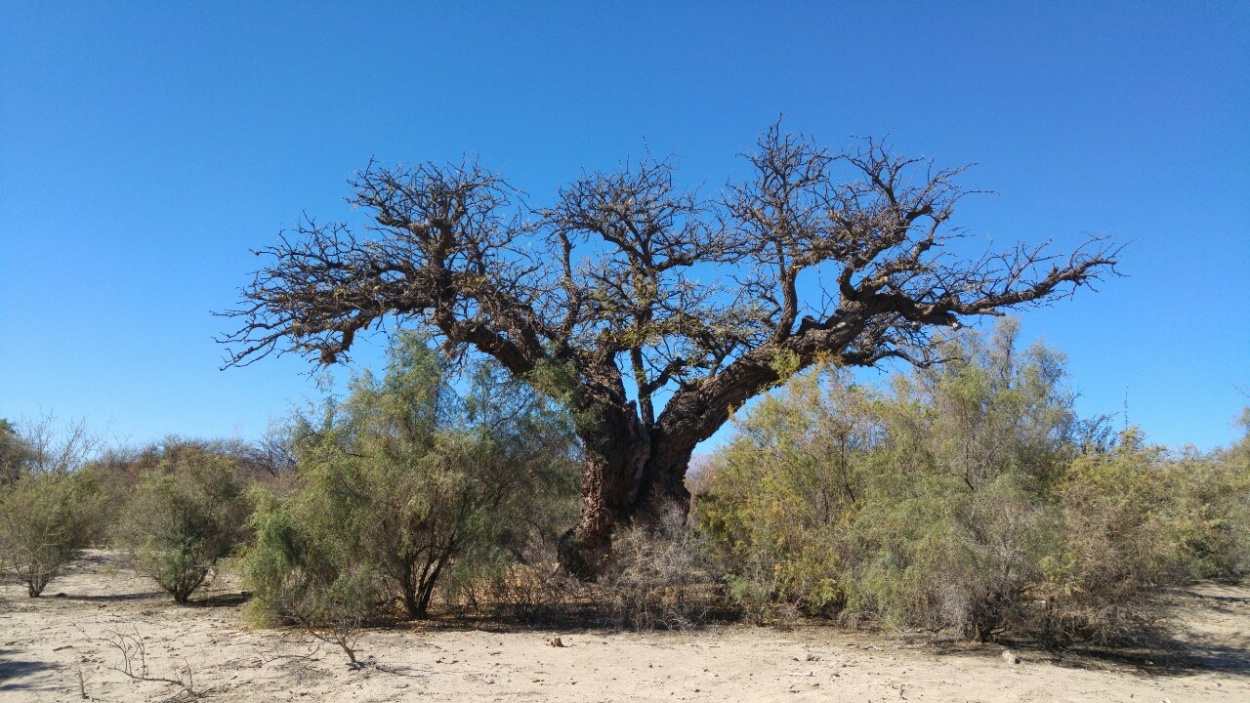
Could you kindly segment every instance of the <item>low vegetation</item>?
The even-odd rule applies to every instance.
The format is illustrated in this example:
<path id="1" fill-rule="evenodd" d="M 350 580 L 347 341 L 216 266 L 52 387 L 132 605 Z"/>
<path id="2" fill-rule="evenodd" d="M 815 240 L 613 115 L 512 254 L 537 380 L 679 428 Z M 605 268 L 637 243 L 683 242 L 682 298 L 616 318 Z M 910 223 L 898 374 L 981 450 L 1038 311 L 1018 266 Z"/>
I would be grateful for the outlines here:
<path id="1" fill-rule="evenodd" d="M 96 501 L 96 492 L 91 482 L 75 474 L 55 473 L 36 473 L 26 475 L 6 487 L 3 502 L 0 506 L 0 547 L 4 554 L 4 563 L 20 582 L 25 583 L 29 597 L 39 597 L 49 582 L 91 541 L 94 524 L 93 506 Z"/>
<path id="2" fill-rule="evenodd" d="M 1045 646 L 1151 644 L 1168 632 L 1169 598 L 1175 587 L 1205 579 L 1237 580 L 1250 571 L 1250 410 L 1243 419 L 1247 436 L 1227 450 L 1204 453 L 1153 446 L 1133 427 L 1113 431 L 1108 418 L 1079 418 L 1061 354 L 1042 345 L 1019 348 L 1016 323 L 1006 320 L 990 335 L 954 334 L 935 350 L 947 362 L 894 375 L 889 384 L 863 385 L 833 364 L 799 374 L 737 416 L 734 436 L 697 471 L 690 514 L 673 504 L 616 531 L 610 560 L 589 580 L 559 566 L 561 528 L 576 520 L 584 456 L 568 412 L 492 364 L 452 366 L 421 336 L 399 335 L 384 373 L 355 377 L 345 395 L 307 410 L 257 444 L 171 438 L 145 449 L 98 452 L 80 425 L 60 437 L 42 425 L 0 424 L 0 567 L 35 597 L 85 545 L 125 547 L 137 569 L 185 604 L 226 564 L 238 569 L 252 595 L 246 614 L 255 624 L 300 626 L 353 655 L 354 636 L 369 621 L 484 615 L 547 622 L 577 618 L 628 629 L 685 628 L 726 616 L 764 624 L 818 617 L 844 625 L 933 632 L 968 640 L 1027 639 Z"/>
<path id="3" fill-rule="evenodd" d="M 418 337 L 404 337 L 393 350 L 386 375 L 379 379 L 367 374 L 356 380 L 346 401 L 329 404 L 319 417 L 299 417 L 295 445 L 300 470 L 297 485 L 285 495 L 263 490 L 252 522 L 257 538 L 243 559 L 243 572 L 256 597 L 251 611 L 258 620 L 328 621 L 384 613 L 392 601 L 401 605 L 406 618 L 425 618 L 438 588 L 443 587 L 446 602 L 474 596 L 480 585 L 514 559 L 524 559 L 532 544 L 551 538 L 550 507 L 573 500 L 575 450 L 566 422 L 527 389 L 481 368 L 467 376 L 468 392 L 461 397 L 451 385 L 445 364 Z"/>
<path id="4" fill-rule="evenodd" d="M 941 350 L 949 363 L 897 376 L 888 390 L 859 386 L 834 367 L 802 377 L 759 404 L 739 422 L 738 433 L 701 478 L 694 519 L 720 552 L 730 599 L 758 618 L 783 605 L 848 622 L 869 622 L 888 627 L 950 632 L 973 641 L 1025 635 L 1054 646 L 1080 641 L 1110 643 L 1151 638 L 1166 621 L 1168 588 L 1202 578 L 1232 578 L 1246 572 L 1248 468 L 1243 448 L 1215 455 L 1175 454 L 1146 444 L 1132 428 L 1112 438 L 1105 420 L 1081 421 L 1072 410 L 1073 395 L 1066 387 L 1062 356 L 1044 346 L 1017 349 L 1015 323 L 1005 322 L 987 342 L 972 334 L 948 340 Z"/>
<path id="5" fill-rule="evenodd" d="M 92 476 L 77 470 L 98 441 L 86 432 L 83 422 L 72 423 L 62 435 L 55 433 L 52 417 L 45 417 L 19 428 L 6 421 L 0 422 L 0 566 L 24 584 L 30 597 L 38 597 L 59 571 L 87 546 L 98 527 L 99 488 Z"/>
<path id="6" fill-rule="evenodd" d="M 244 538 L 243 526 L 249 512 L 235 460 L 230 456 L 193 443 L 167 445 L 160 462 L 140 480 L 118 521 L 117 533 L 132 555 L 138 571 L 152 578 L 181 605 L 187 603 L 193 593 L 211 579 L 219 561 L 230 554 Z"/>

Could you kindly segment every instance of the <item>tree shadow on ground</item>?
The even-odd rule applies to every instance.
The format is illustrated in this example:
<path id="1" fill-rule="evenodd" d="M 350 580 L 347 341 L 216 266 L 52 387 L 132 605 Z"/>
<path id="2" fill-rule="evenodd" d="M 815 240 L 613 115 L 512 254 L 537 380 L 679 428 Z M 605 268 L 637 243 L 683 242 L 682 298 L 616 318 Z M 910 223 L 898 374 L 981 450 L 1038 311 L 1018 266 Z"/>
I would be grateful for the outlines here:
<path id="1" fill-rule="evenodd" d="M 17 651 L 0 649 L 0 693 L 29 691 L 38 687 L 32 682 L 24 682 L 19 680 L 41 672 L 60 668 L 57 664 L 47 662 L 14 660 L 9 658 Z"/>
<path id="2" fill-rule="evenodd" d="M 1055 665 L 1069 668 L 1092 669 L 1116 668 L 1150 676 L 1187 676 L 1214 671 L 1239 676 L 1250 676 L 1250 648 L 1243 643 L 1180 643 L 1174 642 L 1165 647 L 1146 649 L 1118 649 L 1095 647 L 1073 648 L 1057 653 L 1045 653 Z"/>
<path id="3" fill-rule="evenodd" d="M 1214 671 L 1237 676 L 1250 676 L 1250 641 L 1239 641 L 1231 643 L 1189 642 L 1171 640 L 1158 646 L 1073 646 L 1059 650 L 1041 648 L 1028 643 L 1014 642 L 991 645 L 976 645 L 954 642 L 931 643 L 928 648 L 939 656 L 954 655 L 997 657 L 1005 648 L 1009 648 L 1018 655 L 1023 663 L 1045 663 L 1064 668 L 1098 671 L 1118 671 L 1150 676 L 1190 676 Z"/>
<path id="4" fill-rule="evenodd" d="M 244 591 L 228 592 L 216 593 L 199 598 L 194 598 L 184 605 L 188 607 L 199 608 L 228 608 L 241 606 L 251 600 L 253 596 L 250 592 Z"/>
<path id="5" fill-rule="evenodd" d="M 151 591 L 133 592 L 113 594 L 87 595 L 56 593 L 51 598 L 80 602 L 94 603 L 123 602 L 156 599 L 166 595 L 162 591 L 155 590 Z"/>
<path id="6" fill-rule="evenodd" d="M 1250 678 L 1250 635 L 1245 634 L 1245 625 L 1250 614 L 1250 597 L 1241 583 L 1212 582 L 1199 583 L 1174 591 L 1172 603 L 1174 617 L 1158 627 L 1137 633 L 1141 638 L 1138 642 L 1113 645 L 1075 644 L 1059 649 L 1045 648 L 1032 641 L 1008 640 L 995 645 L 974 645 L 953 640 L 920 639 L 917 643 L 940 655 L 953 654 L 996 656 L 1006 647 L 1010 647 L 1025 662 L 1042 662 L 1065 668 L 1133 673 L 1145 676 L 1186 676 L 1213 672 Z"/>

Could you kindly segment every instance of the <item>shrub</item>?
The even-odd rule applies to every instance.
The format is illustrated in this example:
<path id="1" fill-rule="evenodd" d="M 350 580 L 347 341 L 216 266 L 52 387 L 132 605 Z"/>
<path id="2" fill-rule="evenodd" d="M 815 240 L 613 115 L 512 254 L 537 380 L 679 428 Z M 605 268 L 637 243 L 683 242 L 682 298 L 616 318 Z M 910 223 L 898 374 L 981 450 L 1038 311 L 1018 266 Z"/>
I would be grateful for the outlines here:
<path id="1" fill-rule="evenodd" d="M 872 398 L 864 389 L 854 386 L 846 375 L 827 368 L 797 378 L 780 393 L 765 398 L 738 424 L 739 434 L 711 463 L 701 478 L 692 513 L 696 525 L 709 536 L 723 568 L 729 573 L 730 601 L 756 621 L 768 615 L 765 600 L 813 614 L 835 614 L 844 603 L 838 548 L 848 519 L 863 496 L 869 451 L 879 440 L 880 424 L 872 410 Z"/>
<path id="2" fill-rule="evenodd" d="M 797 606 L 809 613 L 875 621 L 889 627 L 945 631 L 983 641 L 1010 632 L 1053 644 L 1150 639 L 1166 621 L 1166 589 L 1197 578 L 1237 576 L 1245 566 L 1248 480 L 1243 446 L 1216 455 L 1174 454 L 1144 444 L 1135 432 L 1108 442 L 1104 421 L 1079 422 L 1072 410 L 1073 394 L 1065 389 L 1062 356 L 1039 346 L 1017 350 L 1015 325 L 1005 323 L 988 343 L 975 334 L 953 339 L 940 349 L 947 363 L 895 377 L 890 394 L 857 389 L 836 373 L 796 378 L 781 392 L 761 402 L 738 423 L 738 435 L 716 456 L 695 501 L 695 516 L 729 569 L 728 596 L 758 620 L 772 607 Z"/>
<path id="3" fill-rule="evenodd" d="M 1073 462 L 1056 494 L 1064 540 L 1061 551 L 1042 562 L 1043 574 L 1034 594 L 1042 606 L 1030 626 L 1040 639 L 1059 645 L 1081 639 L 1104 643 L 1156 637 L 1167 620 L 1166 589 L 1198 579 L 1234 574 L 1237 551 L 1247 535 L 1246 526 L 1231 510 L 1246 489 L 1214 457 L 1171 456 L 1162 448 L 1145 445 L 1137 431 L 1128 431 L 1113 451 L 1084 456 Z"/>
<path id="4" fill-rule="evenodd" d="M 192 594 L 212 577 L 218 561 L 229 554 L 241 540 L 248 513 L 248 506 L 232 459 L 189 443 L 176 446 L 178 451 L 170 451 L 157 468 L 144 476 L 127 508 L 119 531 L 130 550 L 139 572 L 151 577 L 180 604 L 187 603 Z"/>
<path id="5" fill-rule="evenodd" d="M 1066 390 L 1062 356 L 1038 344 L 1023 350 L 1016 348 L 1017 325 L 1010 320 L 998 325 L 988 342 L 973 333 L 952 339 L 939 348 L 947 363 L 895 377 L 892 393 L 874 406 L 884 428 L 883 440 L 873 449 L 871 478 L 853 515 L 849 515 L 842 557 L 849 610 L 893 627 L 951 631 L 961 638 L 982 641 L 1019 627 L 1028 618 L 1041 560 L 1061 547 L 1049 494 L 1076 452 L 1078 423 L 1072 410 L 1073 394 Z"/>
<path id="6" fill-rule="evenodd" d="M 99 501 L 98 485 L 92 477 L 77 471 L 100 442 L 87 431 L 84 422 L 72 422 L 62 431 L 57 432 L 52 416 L 46 416 L 18 427 L 0 420 L 0 564 L 26 585 L 29 597 L 38 597 L 52 578 L 84 548 L 89 545 L 99 526 L 96 511 Z"/>
<path id="7" fill-rule="evenodd" d="M 932 631 L 950 630 L 960 637 L 981 641 L 990 639 L 1019 620 L 1029 598 L 1029 588 L 1035 577 L 1038 552 L 1046 548 L 1047 526 L 1045 515 L 1011 476 L 1001 476 L 971 492 L 959 477 L 935 475 L 914 482 L 909 495 L 887 494 L 870 496 L 850 524 L 844 549 L 847 607 L 851 613 L 872 618 L 891 628 L 917 628 Z"/>
<path id="8" fill-rule="evenodd" d="M 354 381 L 346 401 L 328 405 L 321 420 L 297 419 L 298 486 L 287 498 L 264 501 L 254 520 L 259 537 L 244 559 L 249 581 L 269 619 L 304 617 L 292 606 L 332 587 L 344 574 L 369 574 L 376 592 L 399 600 L 409 618 L 424 618 L 440 585 L 451 602 L 474 592 L 532 542 L 538 503 L 574 484 L 570 434 L 560 415 L 515 382 L 498 382 L 498 375 L 482 370 L 473 375 L 467 397 L 459 397 L 449 383 L 446 365 L 416 336 L 401 336 L 391 351 L 390 365 L 381 380 L 366 374 Z"/>
<path id="9" fill-rule="evenodd" d="M 0 551 L 7 566 L 27 588 L 29 597 L 37 597 L 66 564 L 73 560 L 80 550 L 88 546 L 97 526 L 94 507 L 98 498 L 95 484 L 82 475 L 55 472 L 26 474 L 7 487 L 0 502 Z"/>
<path id="10" fill-rule="evenodd" d="M 609 606 L 615 625 L 639 630 L 662 629 L 681 629 L 702 624 L 717 604 L 719 574 L 708 566 L 705 547 L 700 536 L 685 525 L 683 513 L 675 507 L 667 509 L 653 524 L 631 526 L 618 532 L 613 542 L 613 556 L 609 567 L 594 585 L 593 592 Z"/>
<path id="11" fill-rule="evenodd" d="M 1206 577 L 1233 580 L 1250 574 L 1250 408 L 1244 408 L 1237 423 L 1244 431 L 1242 438 L 1230 448 L 1215 455 L 1197 469 L 1206 480 L 1195 483 L 1206 490 L 1192 494 L 1189 498 L 1191 505 L 1202 512 L 1198 523 L 1204 534 L 1192 544 L 1200 560 L 1199 574 Z"/>
<path id="12" fill-rule="evenodd" d="M 303 513 L 311 504 L 294 500 L 292 496 L 278 496 L 266 487 L 254 486 L 251 495 L 257 507 L 250 522 L 255 538 L 241 562 L 243 579 L 255 593 L 245 610 L 245 617 L 256 625 L 294 624 L 337 644 L 355 661 L 350 641 L 362 622 L 377 608 L 382 592 L 368 564 L 337 551 L 351 547 L 341 540 L 317 539 L 317 515 Z"/>
<path id="13" fill-rule="evenodd" d="M 508 560 L 479 583 L 484 601 L 491 604 L 496 615 L 515 618 L 532 623 L 566 623 L 571 620 L 586 618 L 588 609 L 593 606 L 592 585 L 566 572 L 558 565 L 556 545 L 552 544 L 543 554 L 531 549 L 526 551 L 525 558 Z"/>
<path id="14" fill-rule="evenodd" d="M 27 441 L 19 432 L 16 426 L 7 420 L 0 418 L 0 486 L 13 484 L 25 474 L 34 456 L 33 450 Z"/>

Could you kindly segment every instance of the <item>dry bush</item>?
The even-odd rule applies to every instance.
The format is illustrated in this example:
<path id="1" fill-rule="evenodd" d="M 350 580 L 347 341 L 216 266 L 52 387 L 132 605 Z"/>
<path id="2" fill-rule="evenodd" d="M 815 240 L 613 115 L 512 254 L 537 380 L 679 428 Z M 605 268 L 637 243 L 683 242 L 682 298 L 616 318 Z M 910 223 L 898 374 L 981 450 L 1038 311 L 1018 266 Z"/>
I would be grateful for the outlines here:
<path id="1" fill-rule="evenodd" d="M 701 537 L 685 525 L 683 512 L 670 506 L 653 523 L 634 525 L 620 531 L 614 539 L 612 563 L 596 583 L 594 591 L 597 602 L 606 605 L 616 626 L 639 630 L 662 629 L 683 629 L 704 624 L 720 603 L 720 582 L 717 574 L 708 568 L 704 555 L 706 548 Z"/>
<path id="2" fill-rule="evenodd" d="M 175 686 L 182 690 L 179 694 L 164 700 L 200 700 L 210 695 L 214 689 L 201 689 L 195 682 L 194 671 L 189 661 L 184 660 L 183 665 L 174 667 L 170 675 L 164 676 L 152 673 L 149 666 L 146 642 L 136 628 L 133 634 L 117 632 L 111 632 L 106 644 L 116 650 L 121 658 L 121 664 L 108 667 L 136 681 L 162 683 Z M 78 670 L 81 697 L 87 698 L 82 670 Z M 87 642 L 96 642 L 80 630 Z"/>
<path id="3" fill-rule="evenodd" d="M 592 606 L 592 586 L 567 573 L 558 565 L 553 549 L 549 557 L 526 563 L 518 561 L 511 562 L 484 584 L 484 600 L 490 603 L 496 615 L 530 623 L 557 623 L 586 619 Z"/>
<path id="4" fill-rule="evenodd" d="M 1040 563 L 1041 571 L 1032 591 L 1034 598 L 1029 618 L 1019 627 L 1046 644 L 1060 646 L 1081 640 L 1103 644 L 1159 642 L 1169 624 L 1168 590 L 1205 576 L 1209 563 L 1222 557 L 1198 546 L 1217 544 L 1221 524 L 1204 519 L 1209 505 L 1193 497 L 1219 491 L 1211 475 L 1197 470 L 1188 462 L 1167 456 L 1161 448 L 1144 446 L 1135 432 L 1128 432 L 1114 451 L 1083 457 L 1071 464 L 1055 500 L 1062 543 Z"/>

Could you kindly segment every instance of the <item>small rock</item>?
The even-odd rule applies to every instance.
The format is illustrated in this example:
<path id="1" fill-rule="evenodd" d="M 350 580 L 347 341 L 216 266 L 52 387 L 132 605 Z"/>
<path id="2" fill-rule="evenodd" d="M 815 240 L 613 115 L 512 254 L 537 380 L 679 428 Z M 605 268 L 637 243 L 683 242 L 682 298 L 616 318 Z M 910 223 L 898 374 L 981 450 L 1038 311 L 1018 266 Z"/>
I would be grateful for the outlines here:
<path id="1" fill-rule="evenodd" d="M 1021 663 L 1020 657 L 1009 649 L 1004 649 L 1001 655 L 1003 660 L 1009 664 L 1014 665 Z"/>
<path id="2" fill-rule="evenodd" d="M 556 636 L 549 639 L 549 645 L 553 647 L 565 647 L 565 645 L 562 641 L 561 637 Z"/>

